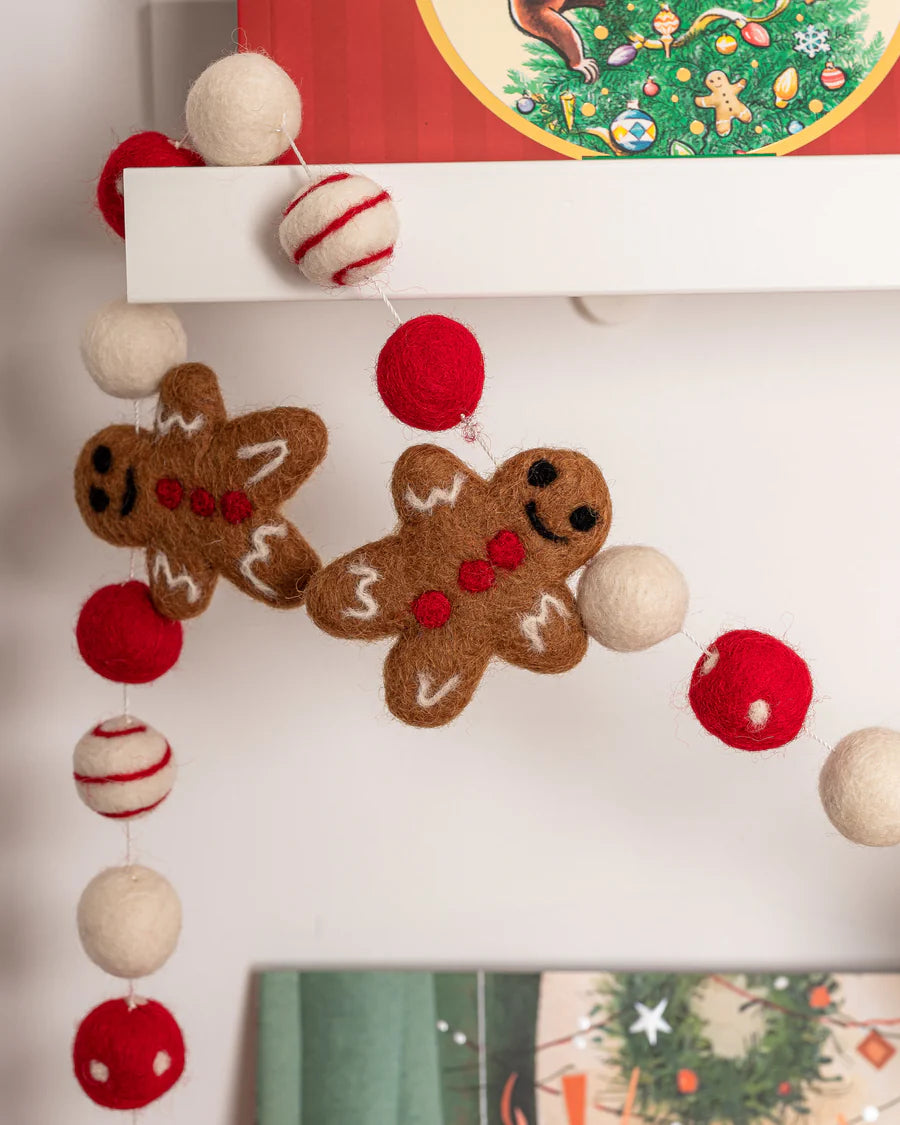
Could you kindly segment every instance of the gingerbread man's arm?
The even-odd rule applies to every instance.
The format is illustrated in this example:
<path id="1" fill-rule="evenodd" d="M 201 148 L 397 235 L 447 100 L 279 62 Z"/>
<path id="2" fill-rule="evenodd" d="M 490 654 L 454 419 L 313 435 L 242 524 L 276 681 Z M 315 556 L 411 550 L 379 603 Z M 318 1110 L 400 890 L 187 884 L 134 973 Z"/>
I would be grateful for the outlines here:
<path id="1" fill-rule="evenodd" d="M 306 605 L 309 615 L 320 628 L 334 636 L 348 639 L 371 640 L 394 635 L 407 623 L 412 620 L 410 607 L 417 591 L 413 591 L 406 582 L 400 543 L 396 536 L 390 536 L 360 548 L 334 561 L 313 577 L 307 590 Z"/>
<path id="2" fill-rule="evenodd" d="M 244 414 L 227 423 L 223 430 L 219 445 L 223 457 L 232 459 L 232 464 L 221 466 L 223 474 L 240 486 L 256 504 L 277 506 L 293 495 L 323 459 L 327 448 L 327 431 L 321 419 L 311 411 L 290 406 Z"/>
<path id="3" fill-rule="evenodd" d="M 747 85 L 747 79 L 740 79 L 737 83 L 732 86 L 732 93 L 736 95 L 743 91 Z"/>
<path id="4" fill-rule="evenodd" d="M 496 639 L 496 655 L 510 663 L 536 672 L 553 673 L 568 671 L 580 662 L 586 651 L 588 638 L 571 593 L 566 585 L 557 585 L 536 593 L 533 603 L 526 612 L 518 614 L 511 619 L 505 632 Z"/>
<path id="5" fill-rule="evenodd" d="M 461 499 L 468 504 L 473 498 L 487 495 L 487 483 L 457 457 L 444 448 L 429 443 L 408 448 L 397 461 L 392 477 L 391 489 L 396 511 L 404 523 L 421 521 L 454 508 Z"/>
<path id="6" fill-rule="evenodd" d="M 207 451 L 216 429 L 226 419 L 226 411 L 215 373 L 206 364 L 188 363 L 171 368 L 164 377 L 160 387 L 155 423 L 156 438 L 158 442 L 165 441 L 171 450 L 186 449 L 195 459 Z"/>
<path id="7" fill-rule="evenodd" d="M 711 95 L 699 95 L 694 98 L 695 105 L 702 108 L 713 108 L 718 100 Z"/>
<path id="8" fill-rule="evenodd" d="M 419 727 L 433 727 L 443 725 L 457 717 L 470 701 L 491 658 L 491 643 L 486 635 L 465 622 L 455 627 L 452 622 L 442 629 L 426 629 L 400 636 L 385 661 L 384 676 L 386 702 L 392 714 L 408 724 Z"/>
<path id="9" fill-rule="evenodd" d="M 197 616 L 205 610 L 212 596 L 218 576 L 216 571 L 208 561 L 198 556 L 176 555 L 157 546 L 150 546 L 146 552 L 146 562 L 152 601 L 161 614 L 171 619 L 184 620 Z"/>
<path id="10" fill-rule="evenodd" d="M 224 576 L 245 593 L 275 608 L 293 609 L 302 604 L 307 583 L 320 566 L 319 557 L 293 524 L 278 513 L 261 513 L 224 533 L 216 545 L 215 562 Z"/>

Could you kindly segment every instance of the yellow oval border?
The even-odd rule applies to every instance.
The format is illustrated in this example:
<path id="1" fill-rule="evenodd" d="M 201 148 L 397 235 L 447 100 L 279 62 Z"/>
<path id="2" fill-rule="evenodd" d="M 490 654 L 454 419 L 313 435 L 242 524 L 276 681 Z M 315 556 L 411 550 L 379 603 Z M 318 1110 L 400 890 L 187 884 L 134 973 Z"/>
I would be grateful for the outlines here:
<path id="1" fill-rule="evenodd" d="M 470 92 L 496 116 L 542 146 L 575 159 L 604 156 L 594 150 L 557 137 L 524 119 L 481 82 L 464 61 L 453 45 L 440 22 L 431 0 L 416 0 L 417 9 L 434 43 L 449 66 Z M 750 152 L 748 155 L 765 154 L 783 155 L 792 152 L 821 137 L 862 105 L 888 74 L 900 55 L 900 25 L 898 25 L 878 62 L 862 83 L 837 106 L 821 119 L 806 127 L 799 133 Z"/>

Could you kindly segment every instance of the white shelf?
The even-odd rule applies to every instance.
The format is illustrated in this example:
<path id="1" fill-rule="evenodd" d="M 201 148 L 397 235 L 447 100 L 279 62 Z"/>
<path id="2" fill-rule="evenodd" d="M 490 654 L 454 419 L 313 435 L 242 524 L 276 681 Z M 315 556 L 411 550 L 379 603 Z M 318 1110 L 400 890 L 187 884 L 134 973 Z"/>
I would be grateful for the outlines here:
<path id="1" fill-rule="evenodd" d="M 394 298 L 876 289 L 900 287 L 900 155 L 849 157 L 617 160 L 468 164 L 402 164 L 362 166 L 358 169 L 391 190 L 401 213 L 401 241 L 385 282 Z M 281 209 L 305 180 L 298 167 L 138 169 L 125 171 L 128 297 L 131 301 L 210 302 L 322 299 L 323 292 L 307 284 L 281 253 L 276 234 Z M 339 294 L 344 298 L 378 298 L 372 286 Z"/>

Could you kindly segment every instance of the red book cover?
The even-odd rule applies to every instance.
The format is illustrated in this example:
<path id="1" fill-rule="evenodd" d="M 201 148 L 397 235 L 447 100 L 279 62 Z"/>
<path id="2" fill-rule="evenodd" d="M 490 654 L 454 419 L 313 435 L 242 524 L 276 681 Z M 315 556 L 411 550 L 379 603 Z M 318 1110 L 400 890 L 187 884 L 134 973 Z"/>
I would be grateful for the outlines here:
<path id="1" fill-rule="evenodd" d="M 298 82 L 305 104 L 302 151 L 312 163 L 646 158 L 761 153 L 850 154 L 900 152 L 900 0 L 738 0 L 735 8 L 710 6 L 705 0 L 276 0 L 238 0 L 242 47 L 269 52 Z"/>

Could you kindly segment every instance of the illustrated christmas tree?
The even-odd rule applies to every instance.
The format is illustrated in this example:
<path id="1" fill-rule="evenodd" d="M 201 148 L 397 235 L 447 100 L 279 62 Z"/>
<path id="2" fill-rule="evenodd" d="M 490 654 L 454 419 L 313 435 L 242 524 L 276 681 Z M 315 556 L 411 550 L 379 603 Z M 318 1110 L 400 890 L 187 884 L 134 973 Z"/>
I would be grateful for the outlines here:
<path id="1" fill-rule="evenodd" d="M 524 45 L 529 59 L 521 70 L 510 70 L 505 90 L 518 113 L 540 127 L 599 156 L 728 155 L 752 151 L 793 136 L 826 115 L 866 78 L 884 51 L 883 35 L 867 36 L 866 0 L 741 0 L 741 8 L 711 7 L 701 0 L 636 0 L 600 8 L 566 10 L 565 18 L 580 36 L 586 58 L 597 60 L 599 79 L 585 81 L 550 44 L 529 40 Z M 588 63 L 588 80 L 595 69 Z"/>

